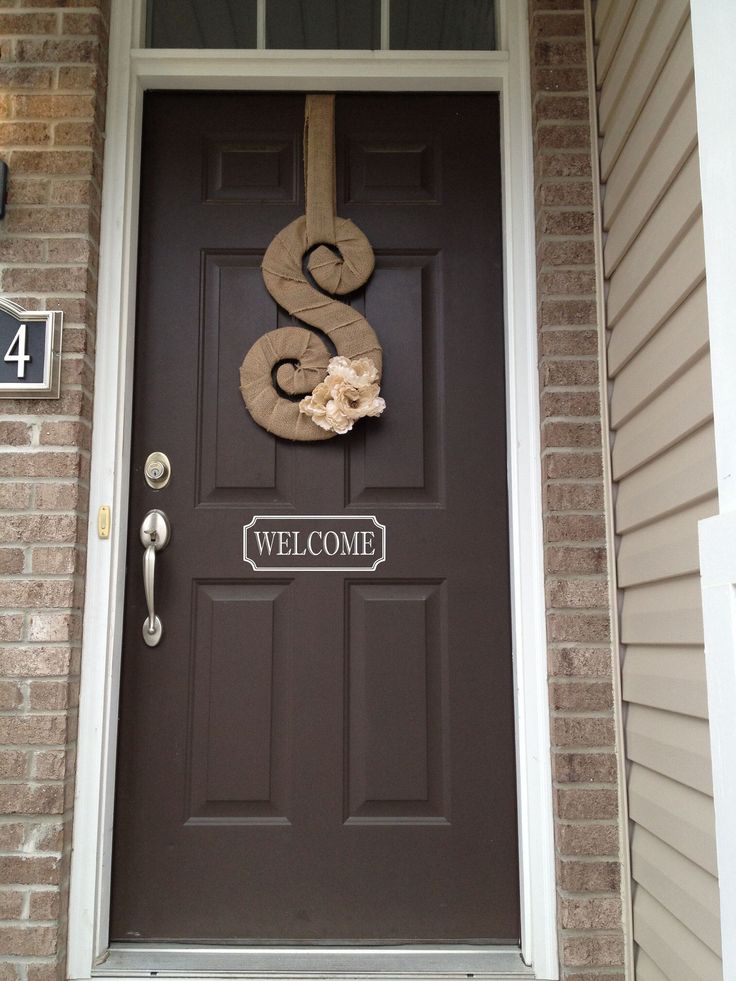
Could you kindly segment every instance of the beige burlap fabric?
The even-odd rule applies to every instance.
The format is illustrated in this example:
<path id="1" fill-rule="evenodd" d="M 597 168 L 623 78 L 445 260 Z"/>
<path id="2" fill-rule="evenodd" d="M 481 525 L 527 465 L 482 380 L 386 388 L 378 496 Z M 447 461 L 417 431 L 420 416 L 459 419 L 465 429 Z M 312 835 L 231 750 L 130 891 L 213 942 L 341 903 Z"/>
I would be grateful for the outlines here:
<path id="1" fill-rule="evenodd" d="M 278 233 L 267 250 L 262 265 L 263 279 L 270 294 L 290 315 L 327 335 L 339 354 L 351 359 L 368 356 L 377 366 L 380 378 L 383 354 L 377 336 L 365 318 L 344 303 L 325 294 L 345 295 L 363 286 L 374 270 L 374 255 L 368 239 L 351 221 L 335 217 L 334 95 L 308 95 L 306 101 L 304 146 L 305 150 L 306 213 Z M 321 429 L 299 410 L 299 404 L 280 394 L 307 395 L 324 379 L 332 353 L 319 335 L 303 327 L 285 327 L 264 334 L 248 351 L 240 370 L 240 390 L 251 417 L 266 430 L 285 439 L 304 441 L 329 439 L 336 433 Z M 302 269 L 304 253 L 314 248 L 307 263 L 310 274 L 324 293 L 310 284 Z M 273 371 L 277 366 L 276 379 L 281 392 L 273 384 Z"/>

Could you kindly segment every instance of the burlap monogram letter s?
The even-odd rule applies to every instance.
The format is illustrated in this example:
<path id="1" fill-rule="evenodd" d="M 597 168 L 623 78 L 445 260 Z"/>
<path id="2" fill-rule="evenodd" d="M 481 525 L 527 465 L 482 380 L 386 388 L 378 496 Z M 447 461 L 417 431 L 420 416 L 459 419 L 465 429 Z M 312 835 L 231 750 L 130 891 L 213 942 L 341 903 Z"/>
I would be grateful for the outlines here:
<path id="1" fill-rule="evenodd" d="M 328 439 L 351 428 L 354 420 L 364 415 L 378 415 L 384 409 L 383 399 L 377 398 L 382 366 L 382 348 L 368 321 L 346 304 L 325 294 L 349 295 L 368 281 L 374 269 L 374 255 L 368 239 L 351 221 L 336 217 L 334 113 L 334 95 L 307 95 L 304 138 L 306 213 L 278 233 L 264 255 L 262 270 L 265 285 L 272 297 L 292 316 L 329 336 L 339 356 L 334 358 L 319 335 L 303 327 L 289 326 L 265 333 L 248 351 L 240 370 L 240 390 L 251 417 L 264 429 L 284 439 L 307 441 Z M 324 293 L 312 286 L 302 270 L 303 255 L 313 248 L 306 267 Z M 307 395 L 300 404 L 282 395 L 273 384 L 272 371 L 277 365 L 276 382 L 287 395 Z"/>

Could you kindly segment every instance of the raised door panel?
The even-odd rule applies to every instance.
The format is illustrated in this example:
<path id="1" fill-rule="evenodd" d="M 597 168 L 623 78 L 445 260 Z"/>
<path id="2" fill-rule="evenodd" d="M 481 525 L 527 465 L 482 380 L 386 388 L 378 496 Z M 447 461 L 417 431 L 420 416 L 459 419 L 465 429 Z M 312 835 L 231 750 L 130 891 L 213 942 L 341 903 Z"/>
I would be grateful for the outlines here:
<path id="1" fill-rule="evenodd" d="M 435 140 L 388 141 L 367 137 L 351 140 L 348 151 L 346 202 L 351 203 L 391 203 L 434 204 L 438 202 L 440 194 L 439 148 Z"/>
<path id="2" fill-rule="evenodd" d="M 204 200 L 210 202 L 227 202 L 235 204 L 266 202 L 295 203 L 297 195 L 297 155 L 299 148 L 296 141 L 288 134 L 275 134 L 271 133 L 260 137 L 256 133 L 247 138 L 233 139 L 226 136 L 221 139 L 211 137 L 205 144 L 204 177 L 203 184 Z"/>
<path id="3" fill-rule="evenodd" d="M 227 583 L 195 582 L 192 610 L 192 649 L 189 699 L 191 708 L 188 755 L 189 811 L 188 824 L 225 820 L 229 823 L 288 822 L 288 773 L 291 720 L 289 662 L 291 602 L 288 582 Z"/>
<path id="4" fill-rule="evenodd" d="M 369 320 L 380 324 L 385 366 L 381 387 L 389 405 L 378 426 L 361 426 L 349 445 L 347 506 L 400 506 L 413 503 L 431 506 L 441 504 L 443 482 L 442 477 L 442 340 L 439 327 L 438 298 L 441 288 L 441 254 L 433 252 L 409 254 L 378 254 L 376 269 L 364 295 L 356 300 L 356 306 Z"/>
<path id="5" fill-rule="evenodd" d="M 198 505 L 206 507 L 243 507 L 263 505 L 293 507 L 294 491 L 294 445 L 276 439 L 264 430 L 252 424 L 239 390 L 239 366 L 252 344 L 265 332 L 279 326 L 279 312 L 276 304 L 264 290 L 261 271 L 262 251 L 244 250 L 240 251 L 204 251 L 202 259 L 201 285 L 202 307 L 200 327 L 197 462 Z"/>
<path id="6" fill-rule="evenodd" d="M 447 672 L 444 621 L 444 585 L 439 582 L 355 582 L 346 584 L 346 766 L 347 816 L 349 823 L 447 823 L 445 791 L 448 777 L 446 763 Z"/>

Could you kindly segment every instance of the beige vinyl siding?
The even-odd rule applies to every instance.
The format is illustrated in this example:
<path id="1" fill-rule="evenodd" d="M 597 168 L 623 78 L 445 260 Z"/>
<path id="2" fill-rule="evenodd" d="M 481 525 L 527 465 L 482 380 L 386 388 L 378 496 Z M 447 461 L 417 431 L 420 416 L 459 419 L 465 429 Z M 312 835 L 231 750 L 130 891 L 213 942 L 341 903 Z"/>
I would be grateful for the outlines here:
<path id="1" fill-rule="evenodd" d="M 607 280 L 608 358 L 619 587 L 626 749 L 628 761 L 637 980 L 642 981 L 719 981 L 721 976 L 718 890 L 697 535 L 697 522 L 717 512 L 710 367 L 689 0 L 599 0 L 594 11 L 603 193 L 604 267 Z"/>
<path id="2" fill-rule="evenodd" d="M 721 940 L 719 899 L 717 882 L 710 874 L 640 826 L 634 829 L 632 840 L 632 868 L 638 882 L 672 914 L 691 923 L 700 939 L 704 940 L 713 952 L 718 954 Z"/>

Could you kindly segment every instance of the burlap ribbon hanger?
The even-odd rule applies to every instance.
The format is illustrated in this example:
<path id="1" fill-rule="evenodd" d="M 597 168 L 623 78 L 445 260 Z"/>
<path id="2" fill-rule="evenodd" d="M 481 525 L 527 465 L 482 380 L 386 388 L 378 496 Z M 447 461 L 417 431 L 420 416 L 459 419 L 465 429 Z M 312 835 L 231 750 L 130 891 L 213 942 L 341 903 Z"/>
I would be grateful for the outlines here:
<path id="1" fill-rule="evenodd" d="M 350 221 L 336 216 L 334 95 L 307 95 L 306 99 L 304 145 L 306 212 L 276 235 L 265 254 L 262 265 L 263 280 L 270 294 L 291 316 L 326 334 L 338 354 L 351 359 L 370 358 L 381 373 L 382 348 L 369 322 L 349 306 L 325 294 L 347 295 L 363 286 L 374 270 L 374 254 L 367 237 Z M 300 412 L 298 403 L 282 395 L 307 395 L 324 379 L 332 353 L 319 335 L 303 327 L 289 326 L 265 333 L 248 351 L 240 370 L 240 391 L 250 414 L 259 425 L 275 435 L 289 440 L 306 441 L 329 439 L 336 434 L 322 429 Z M 307 267 L 322 293 L 309 282 L 302 269 L 303 257 L 312 248 Z M 273 371 L 277 365 L 276 381 L 281 393 L 273 382 Z"/>

